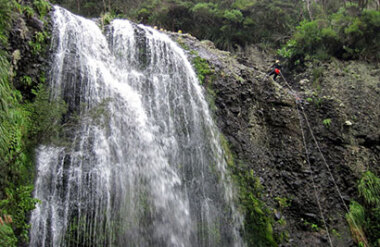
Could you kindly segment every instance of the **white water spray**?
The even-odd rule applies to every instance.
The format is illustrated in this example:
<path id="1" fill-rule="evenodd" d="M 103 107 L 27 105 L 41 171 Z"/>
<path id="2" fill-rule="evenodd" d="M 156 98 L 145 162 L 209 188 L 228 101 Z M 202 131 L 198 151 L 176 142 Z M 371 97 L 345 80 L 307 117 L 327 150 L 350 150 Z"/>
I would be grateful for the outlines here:
<path id="1" fill-rule="evenodd" d="M 41 146 L 38 151 L 38 168 L 35 196 L 43 202 L 33 212 L 31 220 L 32 225 L 30 247 L 56 246 L 242 246 L 239 235 L 240 219 L 232 203 L 232 187 L 226 175 L 226 165 L 219 141 L 219 134 L 213 122 L 196 75 L 182 50 L 164 34 L 145 26 L 133 24 L 125 20 L 115 20 L 105 30 L 105 36 L 95 22 L 74 15 L 59 7 L 55 7 L 53 36 L 54 62 L 51 73 L 51 86 L 54 98 L 61 97 L 68 103 L 69 111 L 66 120 L 78 113 L 80 119 L 66 136 L 72 145 L 65 147 Z"/>

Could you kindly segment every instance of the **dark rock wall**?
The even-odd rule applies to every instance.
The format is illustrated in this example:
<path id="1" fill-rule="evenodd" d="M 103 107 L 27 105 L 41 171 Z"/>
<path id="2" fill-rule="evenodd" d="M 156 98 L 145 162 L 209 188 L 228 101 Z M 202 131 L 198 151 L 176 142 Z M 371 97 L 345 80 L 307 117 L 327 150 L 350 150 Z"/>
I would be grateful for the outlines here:
<path id="1" fill-rule="evenodd" d="M 196 51 L 199 56 L 206 59 L 215 70 L 216 78 L 210 79 L 204 87 L 211 87 L 215 93 L 215 118 L 219 127 L 228 140 L 237 159 L 243 162 L 249 169 L 253 169 L 266 189 L 265 202 L 275 209 L 279 207 L 275 197 L 287 198 L 291 205 L 282 212 L 287 223 L 285 228 L 290 234 L 289 240 L 284 242 L 282 246 L 328 246 L 329 244 L 315 195 L 317 192 L 334 246 L 354 246 L 347 223 L 344 216 L 351 200 L 357 200 L 357 182 L 362 172 L 369 169 L 379 175 L 379 147 L 379 90 L 378 76 L 373 71 L 377 66 L 355 62 L 334 61 L 326 64 L 310 64 L 302 74 L 285 73 L 287 81 L 304 101 L 303 108 L 317 142 L 329 167 L 325 164 L 301 111 L 283 79 L 274 81 L 265 77 L 266 68 L 270 66 L 271 59 L 254 49 L 248 54 L 236 60 L 231 54 L 214 49 L 208 42 L 200 42 L 188 35 L 178 35 L 172 34 L 173 38 L 186 47 Z M 310 156 L 311 170 L 308 164 L 302 137 L 301 124 L 303 129 Z M 341 198 L 336 188 L 337 186 L 343 198 Z M 315 182 L 315 190 L 312 181 L 313 177 Z"/>

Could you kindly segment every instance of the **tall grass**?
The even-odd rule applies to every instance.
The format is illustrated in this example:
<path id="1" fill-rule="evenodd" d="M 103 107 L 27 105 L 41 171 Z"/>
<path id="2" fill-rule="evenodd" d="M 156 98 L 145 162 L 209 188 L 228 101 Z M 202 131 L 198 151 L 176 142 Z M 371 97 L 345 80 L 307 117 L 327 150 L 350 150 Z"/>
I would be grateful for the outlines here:
<path id="1" fill-rule="evenodd" d="M 358 186 L 359 195 L 362 196 L 365 202 L 368 206 L 379 207 L 380 207 L 380 178 L 376 177 L 376 175 L 369 171 L 368 171 L 363 174 Z"/>
<path id="2" fill-rule="evenodd" d="M 368 243 L 372 244 L 371 246 L 380 246 L 380 184 L 380 179 L 373 173 L 367 170 L 362 176 L 358 184 L 358 190 L 359 194 L 364 206 L 353 200 L 350 205 L 350 212 L 346 214 L 346 219 L 350 227 L 353 239 L 361 246 L 370 246 Z"/>
<path id="3" fill-rule="evenodd" d="M 12 14 L 12 2 L 9 0 L 0 0 L 0 48 L 6 44 L 7 42 L 7 34 L 10 27 L 10 22 L 9 22 L 11 14 Z"/>
<path id="4" fill-rule="evenodd" d="M 4 156 L 4 152 L 8 146 L 9 141 L 9 137 L 8 128 L 6 127 L 7 119 L 12 116 L 9 113 L 9 108 L 13 102 L 12 98 L 11 89 L 8 82 L 9 78 L 10 65 L 7 59 L 5 48 L 8 44 L 8 34 L 10 26 L 11 8 L 11 2 L 8 0 L 0 0 L 0 113 L 0 157 L 3 158 Z"/>
<path id="5" fill-rule="evenodd" d="M 352 201 L 350 205 L 350 212 L 346 214 L 346 219 L 350 227 L 351 232 L 352 236 L 356 243 L 357 243 L 362 246 L 368 246 L 368 242 L 365 236 L 364 229 L 366 219 L 364 207 L 359 204 L 358 202 L 354 201 Z"/>

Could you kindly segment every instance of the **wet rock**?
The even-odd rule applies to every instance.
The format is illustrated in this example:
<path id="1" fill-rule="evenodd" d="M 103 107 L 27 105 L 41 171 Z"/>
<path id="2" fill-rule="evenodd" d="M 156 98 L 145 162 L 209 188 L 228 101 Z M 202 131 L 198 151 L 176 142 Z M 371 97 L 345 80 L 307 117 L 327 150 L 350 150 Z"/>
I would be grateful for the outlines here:
<path id="1" fill-rule="evenodd" d="M 276 211 L 275 214 L 275 218 L 276 220 L 280 220 L 282 216 L 280 212 L 278 211 Z"/>
<path id="2" fill-rule="evenodd" d="M 230 110 L 234 113 L 239 113 L 240 112 L 240 108 L 238 107 L 231 107 Z"/>
<path id="3" fill-rule="evenodd" d="M 304 79 L 300 80 L 299 84 L 302 85 L 308 84 L 309 82 L 309 80 L 307 79 Z"/>
<path id="4" fill-rule="evenodd" d="M 215 49 L 215 44 L 212 42 L 208 40 L 202 40 L 200 43 L 204 46 L 208 48 Z"/>
<path id="5" fill-rule="evenodd" d="M 41 32 L 42 31 L 44 30 L 44 23 L 40 20 L 34 16 L 32 17 L 27 19 L 27 24 L 32 27 L 36 29 L 36 30 Z"/>
<path id="6" fill-rule="evenodd" d="M 305 212 L 304 217 L 312 220 L 317 221 L 318 219 L 317 215 L 313 213 L 306 213 Z"/>
<path id="7" fill-rule="evenodd" d="M 322 63 L 308 67 L 302 73 L 285 75 L 293 89 L 313 100 L 307 105 L 303 105 L 303 112 L 299 112 L 292 96 L 288 94 L 282 86 L 282 81 L 274 82 L 263 79 L 267 68 L 274 59 L 255 48 L 250 48 L 238 59 L 233 58 L 230 53 L 219 51 L 206 41 L 202 44 L 194 38 L 188 39 L 184 38 L 184 42 L 212 64 L 218 72 L 213 83 L 213 88 L 216 93 L 215 103 L 217 107 L 216 113 L 218 126 L 226 137 L 239 160 L 245 164 L 246 169 L 253 169 L 268 193 L 264 196 L 267 203 L 275 208 L 277 204 L 273 197 L 291 198 L 291 206 L 274 218 L 285 217 L 289 223 L 286 227 L 292 241 L 290 246 L 327 246 L 324 234 L 312 232 L 300 219 L 305 218 L 313 222 L 321 222 L 317 204 L 314 197 L 314 190 L 311 181 L 312 175 L 317 186 L 325 217 L 337 219 L 329 225 L 341 234 L 341 239 L 333 237 L 334 246 L 352 246 L 351 234 L 344 218 L 345 211 L 341 206 L 341 201 L 319 151 L 321 150 L 342 193 L 347 196 L 344 200 L 348 203 L 357 196 L 355 185 L 359 175 L 358 159 L 362 162 L 363 169 L 369 167 L 379 174 L 380 147 L 379 138 L 380 128 L 378 118 L 380 111 L 378 106 L 379 98 L 378 73 L 374 74 L 375 66 L 353 62 Z M 324 72 L 319 81 L 320 89 L 317 95 L 315 87 L 311 83 L 314 66 L 321 66 Z M 300 116 L 310 161 L 311 169 L 308 164 L 301 132 Z M 343 72 L 346 67 L 367 79 L 358 81 L 353 75 Z M 324 125 L 323 120 L 328 118 L 332 120 L 330 127 Z M 318 149 L 312 137 L 314 136 L 318 143 Z M 362 71 L 352 69 L 362 67 Z M 303 114 L 307 117 L 307 124 Z"/>
<path id="8" fill-rule="evenodd" d="M 352 126 L 352 122 L 348 120 L 346 120 L 344 124 L 346 126 Z"/>

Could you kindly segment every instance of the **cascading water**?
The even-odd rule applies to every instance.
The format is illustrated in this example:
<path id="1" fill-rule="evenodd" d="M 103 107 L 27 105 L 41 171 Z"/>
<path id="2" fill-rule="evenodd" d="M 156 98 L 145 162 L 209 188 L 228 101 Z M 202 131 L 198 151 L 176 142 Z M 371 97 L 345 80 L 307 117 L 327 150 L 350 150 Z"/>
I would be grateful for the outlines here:
<path id="1" fill-rule="evenodd" d="M 105 29 L 105 36 L 95 22 L 74 15 L 59 7 L 55 7 L 53 16 L 54 24 L 53 37 L 54 61 L 51 73 L 51 85 L 53 97 L 61 97 L 67 102 L 69 110 L 66 120 L 76 114 L 78 119 L 66 138 L 72 143 L 63 147 L 43 146 L 39 148 L 37 159 L 38 171 L 34 195 L 43 202 L 32 212 L 30 246 L 34 247 L 55 246 L 243 246 L 239 236 L 240 218 L 232 203 L 232 188 L 225 170 L 226 163 L 219 142 L 218 131 L 213 123 L 205 100 L 195 74 L 183 51 L 165 35 L 148 27 L 133 24 L 125 20 L 115 20 Z"/>

